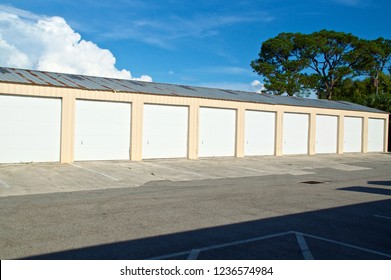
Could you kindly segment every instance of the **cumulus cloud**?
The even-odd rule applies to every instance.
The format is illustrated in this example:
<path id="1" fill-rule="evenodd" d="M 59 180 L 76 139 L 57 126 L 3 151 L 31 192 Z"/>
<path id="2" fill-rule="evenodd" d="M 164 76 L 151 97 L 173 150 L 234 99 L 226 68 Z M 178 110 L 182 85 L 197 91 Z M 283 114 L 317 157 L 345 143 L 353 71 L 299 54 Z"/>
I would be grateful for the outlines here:
<path id="1" fill-rule="evenodd" d="M 109 50 L 101 48 L 94 43 L 90 41 L 83 40 L 80 34 L 76 33 L 67 23 L 62 17 L 50 17 L 40 16 L 8 6 L 0 5 L 0 66 L 32 69 L 77 74 L 109 77 L 116 78 L 141 80 L 146 81 L 152 81 L 151 77 L 146 75 L 136 78 L 132 76 L 130 71 L 124 69 L 120 70 L 115 67 L 116 60 L 114 56 Z"/>
<path id="2" fill-rule="evenodd" d="M 264 85 L 258 80 L 254 80 L 250 85 L 251 85 L 252 91 L 254 91 L 258 93 L 263 93 L 261 92 L 265 90 L 265 89 Z"/>

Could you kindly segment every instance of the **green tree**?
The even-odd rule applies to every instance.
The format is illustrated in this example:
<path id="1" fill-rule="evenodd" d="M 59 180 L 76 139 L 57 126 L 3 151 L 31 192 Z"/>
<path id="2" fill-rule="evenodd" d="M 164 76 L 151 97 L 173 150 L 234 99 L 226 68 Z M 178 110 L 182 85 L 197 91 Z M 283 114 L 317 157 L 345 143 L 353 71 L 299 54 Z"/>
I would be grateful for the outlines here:
<path id="1" fill-rule="evenodd" d="M 301 93 L 311 90 L 316 90 L 320 98 L 332 99 L 336 89 L 342 85 L 344 80 L 371 73 L 382 71 L 390 58 L 390 52 L 388 52 L 389 41 L 382 38 L 372 41 L 361 39 L 349 33 L 322 30 L 311 34 L 291 33 L 282 33 L 277 36 L 266 41 L 262 44 L 258 59 L 251 62 L 251 66 L 255 72 L 265 77 L 265 90 L 279 95 L 286 92 L 290 95 Z"/>
<path id="2" fill-rule="evenodd" d="M 338 100 L 342 100 L 351 102 L 389 112 L 391 112 L 391 76 L 385 74 L 381 72 L 379 75 L 379 79 L 378 94 L 374 94 L 376 89 L 374 81 L 372 77 L 367 78 L 359 80 L 345 79 L 341 85 L 341 86 L 336 89 L 333 99 Z"/>
<path id="3" fill-rule="evenodd" d="M 310 62 L 309 68 L 314 72 L 310 75 L 319 82 L 317 90 L 328 99 L 332 99 L 335 88 L 339 86 L 345 78 L 351 78 L 360 74 L 362 70 L 370 59 L 370 57 L 366 49 L 368 43 L 364 40 L 362 40 L 353 35 L 340 32 L 322 30 L 308 35 L 306 44 L 303 49 L 303 56 L 309 58 Z"/>
<path id="4" fill-rule="evenodd" d="M 379 91 L 380 83 L 384 82 L 384 70 L 389 62 L 391 58 L 391 40 L 385 39 L 382 37 L 372 41 L 368 45 L 368 52 L 372 59 L 368 63 L 366 66 L 367 75 L 371 77 L 374 81 L 374 85 L 376 90 L 376 95 Z M 391 65 L 389 65 L 388 68 L 389 73 L 391 74 Z"/>
<path id="5" fill-rule="evenodd" d="M 266 90 L 275 94 L 280 94 L 287 93 L 291 96 L 296 93 L 303 91 L 304 80 L 305 76 L 301 72 L 308 67 L 308 61 L 299 59 L 300 53 L 296 45 L 296 37 L 301 36 L 301 34 L 287 33 L 281 33 L 276 37 L 268 40 L 262 44 L 261 51 L 259 55 L 259 59 L 251 62 L 253 70 L 267 78 L 265 85 Z"/>

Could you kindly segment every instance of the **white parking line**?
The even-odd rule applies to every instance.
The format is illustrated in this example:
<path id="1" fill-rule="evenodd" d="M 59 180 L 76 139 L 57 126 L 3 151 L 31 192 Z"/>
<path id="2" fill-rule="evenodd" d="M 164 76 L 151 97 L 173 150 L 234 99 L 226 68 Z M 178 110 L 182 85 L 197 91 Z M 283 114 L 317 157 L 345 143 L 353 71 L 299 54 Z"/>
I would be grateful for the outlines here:
<path id="1" fill-rule="evenodd" d="M 83 167 L 75 164 L 73 163 L 68 163 L 71 165 L 78 168 L 94 173 L 108 178 L 116 181 L 120 181 L 120 180 L 116 178 L 103 173 L 99 172 L 86 168 Z"/>
<path id="2" fill-rule="evenodd" d="M 184 251 L 180 252 L 171 254 L 162 255 L 157 257 L 146 259 L 149 260 L 162 260 L 178 257 L 191 254 L 192 251 Z"/>
<path id="3" fill-rule="evenodd" d="M 226 243 L 215 245 L 210 246 L 197 249 L 194 249 L 190 251 L 186 251 L 170 254 L 164 255 L 149 259 L 150 260 L 160 260 L 177 257 L 185 255 L 189 255 L 188 259 L 190 259 L 190 257 L 198 257 L 198 254 L 202 251 L 206 251 L 215 249 L 219 249 L 231 246 L 239 245 L 263 240 L 276 237 L 279 237 L 291 234 L 296 234 L 296 232 L 290 231 L 286 232 L 268 235 L 254 238 L 242 240 Z"/>
<path id="4" fill-rule="evenodd" d="M 300 234 L 306 237 L 308 237 L 336 244 L 351 248 L 374 254 L 386 257 L 391 259 L 391 255 L 381 252 L 369 249 L 368 249 L 358 246 L 346 243 L 333 240 L 317 236 L 303 233 L 295 232 L 293 233 L 298 234 L 296 233 Z"/>
<path id="5" fill-rule="evenodd" d="M 391 220 L 391 217 L 384 216 L 380 215 L 374 215 L 374 217 L 380 218 L 387 219 Z"/>
<path id="6" fill-rule="evenodd" d="M 6 188 L 9 189 L 7 188 L 11 188 L 11 186 L 2 180 L 0 178 L 0 185 L 1 185 Z"/>
<path id="7" fill-rule="evenodd" d="M 200 249 L 193 249 L 190 253 L 187 259 L 188 260 L 196 260 L 201 251 Z"/>
<path id="8" fill-rule="evenodd" d="M 271 238 L 285 236 L 291 234 L 295 234 L 297 240 L 304 258 L 307 260 L 314 260 L 313 256 L 309 249 L 304 237 L 312 238 L 315 239 L 331 243 L 336 244 L 366 252 L 386 257 L 391 259 L 391 255 L 381 252 L 342 242 L 337 241 L 317 236 L 294 231 L 288 231 L 286 232 L 278 233 L 259 237 L 231 242 L 214 245 L 197 249 L 193 249 L 188 251 L 184 251 L 176 253 L 164 255 L 159 256 L 154 258 L 150 258 L 149 260 L 161 260 L 183 256 L 188 255 L 187 260 L 193 260 L 197 259 L 201 251 L 205 251 L 224 248 L 226 247 L 240 245 L 253 242 L 269 239 Z"/>
<path id="9" fill-rule="evenodd" d="M 284 236 L 294 233 L 291 231 L 287 231 L 289 232 L 285 232 L 274 234 L 258 237 L 249 239 L 241 240 L 233 242 L 226 243 L 218 245 L 215 245 L 207 247 L 201 248 L 202 251 L 207 250 L 219 249 L 230 246 L 240 245 L 253 242 L 259 241 L 271 238 Z"/>
<path id="10" fill-rule="evenodd" d="M 299 233 L 296 233 L 296 238 L 298 242 L 304 258 L 306 260 L 312 260 L 314 259 L 312 254 L 308 247 L 308 246 L 305 240 L 303 235 Z"/>

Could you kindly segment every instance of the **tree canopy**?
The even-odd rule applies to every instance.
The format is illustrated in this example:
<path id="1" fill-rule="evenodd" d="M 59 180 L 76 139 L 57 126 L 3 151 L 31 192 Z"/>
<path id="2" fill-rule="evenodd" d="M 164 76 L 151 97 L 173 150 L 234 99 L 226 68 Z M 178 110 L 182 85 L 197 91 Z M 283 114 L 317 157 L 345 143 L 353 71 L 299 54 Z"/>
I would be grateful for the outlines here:
<path id="1" fill-rule="evenodd" d="M 377 92 L 379 88 L 379 75 L 384 75 L 384 69 L 391 71 L 391 40 L 380 38 L 373 40 L 361 39 L 349 33 L 322 30 L 311 34 L 291 33 L 283 33 L 262 43 L 259 58 L 250 63 L 253 70 L 264 77 L 266 91 L 275 94 L 281 94 L 286 93 L 290 95 L 307 93 L 311 91 L 316 91 L 318 97 L 332 99 L 336 93 L 341 93 L 341 89 L 347 81 L 352 81 L 357 77 L 367 77 L 373 80 Z"/>

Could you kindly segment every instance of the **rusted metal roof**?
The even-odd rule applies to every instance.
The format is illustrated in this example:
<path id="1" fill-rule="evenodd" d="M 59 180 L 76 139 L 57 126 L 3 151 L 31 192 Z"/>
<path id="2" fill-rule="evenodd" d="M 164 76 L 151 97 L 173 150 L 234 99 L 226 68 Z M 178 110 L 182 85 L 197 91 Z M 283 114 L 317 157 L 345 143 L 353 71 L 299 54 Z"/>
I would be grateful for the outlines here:
<path id="1" fill-rule="evenodd" d="M 162 95 L 203 98 L 268 104 L 277 105 L 286 105 L 304 107 L 311 107 L 333 109 L 382 113 L 383 111 L 348 102 L 340 101 L 331 101 L 327 100 L 280 96 L 250 92 L 202 87 L 179 85 L 150 82 L 89 76 L 81 75 L 57 73 L 51 72 L 0 67 L 0 82 L 33 85 L 80 89 L 87 90 L 110 91 L 117 92 L 138 93 Z"/>

